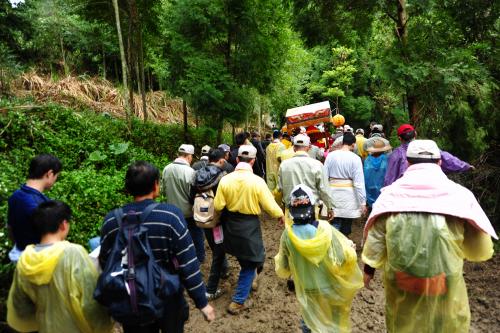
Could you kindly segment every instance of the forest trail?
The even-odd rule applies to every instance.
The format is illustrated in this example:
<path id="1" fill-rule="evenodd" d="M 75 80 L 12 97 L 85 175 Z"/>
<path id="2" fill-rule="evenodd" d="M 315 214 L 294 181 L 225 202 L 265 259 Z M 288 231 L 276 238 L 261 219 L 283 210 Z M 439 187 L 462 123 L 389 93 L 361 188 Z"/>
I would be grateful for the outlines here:
<path id="1" fill-rule="evenodd" d="M 277 253 L 282 229 L 275 220 L 265 219 L 262 224 L 262 228 L 266 252 L 266 263 L 260 278 L 259 290 L 250 296 L 251 307 L 238 316 L 229 315 L 226 311 L 233 289 L 236 285 L 239 267 L 234 257 L 229 256 L 231 271 L 230 279 L 222 282 L 227 292 L 220 298 L 212 302 L 216 312 L 217 319 L 212 323 L 208 324 L 190 301 L 190 318 L 186 325 L 185 332 L 206 332 L 227 333 L 231 332 L 246 333 L 300 333 L 300 322 L 299 307 L 294 294 L 287 290 L 286 281 L 278 278 L 275 273 L 273 258 Z M 465 263 L 464 272 L 469 295 L 469 301 L 472 315 L 471 322 L 471 333 L 488 332 L 495 332 L 500 326 L 500 276 L 496 273 L 500 263 L 500 256 L 496 256 L 485 263 Z M 375 333 L 385 332 L 384 309 L 384 292 L 381 279 L 381 273 L 377 272 L 375 278 L 372 282 L 373 292 L 364 288 L 359 291 L 354 300 L 351 313 L 352 333 L 369 332 Z M 358 259 L 361 251 L 362 223 L 358 222 L 353 227 L 352 239 L 358 244 Z M 209 271 L 210 251 L 207 247 L 207 259 L 203 266 L 204 275 Z"/>

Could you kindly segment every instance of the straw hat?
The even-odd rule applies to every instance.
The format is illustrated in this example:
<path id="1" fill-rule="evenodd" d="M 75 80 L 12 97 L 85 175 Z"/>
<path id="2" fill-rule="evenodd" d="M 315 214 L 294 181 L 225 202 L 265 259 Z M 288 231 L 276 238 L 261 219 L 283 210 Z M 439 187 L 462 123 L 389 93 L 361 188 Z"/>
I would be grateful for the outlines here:
<path id="1" fill-rule="evenodd" d="M 382 152 L 386 152 L 392 149 L 392 147 L 385 141 L 380 138 L 375 137 L 371 139 L 372 141 L 372 145 L 369 146 L 366 150 L 367 152 L 372 153 Z"/>

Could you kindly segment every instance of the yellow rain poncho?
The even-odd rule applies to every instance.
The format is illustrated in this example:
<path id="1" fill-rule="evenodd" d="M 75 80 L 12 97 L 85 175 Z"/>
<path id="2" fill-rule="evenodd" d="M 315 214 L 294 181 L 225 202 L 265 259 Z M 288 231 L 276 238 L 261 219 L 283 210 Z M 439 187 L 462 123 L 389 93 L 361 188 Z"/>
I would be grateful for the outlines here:
<path id="1" fill-rule="evenodd" d="M 275 190 L 278 184 L 278 171 L 280 163 L 278 159 L 279 155 L 280 155 L 281 151 L 285 150 L 285 146 L 280 142 L 274 142 L 274 141 L 268 145 L 266 149 L 266 177 L 268 186 L 271 191 Z"/>
<path id="2" fill-rule="evenodd" d="M 318 333 L 351 332 L 350 315 L 351 304 L 357 290 L 363 286 L 361 271 L 357 263 L 356 253 L 348 239 L 325 221 L 320 221 L 317 229 L 310 225 L 301 225 L 287 226 L 281 237 L 279 253 L 275 257 L 276 272 L 279 277 L 286 278 L 292 277 L 295 284 L 296 295 L 300 305 L 303 320 L 312 331 Z"/>
<path id="3" fill-rule="evenodd" d="M 41 333 L 70 332 L 99 333 L 112 332 L 112 323 L 105 310 L 92 298 L 98 275 L 95 267 L 83 247 L 63 241 L 38 251 L 31 245 L 26 248 L 18 262 L 7 302 L 7 322 L 14 329 L 21 332 L 37 331 Z"/>
<path id="4" fill-rule="evenodd" d="M 288 159 L 293 157 L 295 154 L 295 152 L 293 146 L 291 147 L 281 151 L 280 152 L 278 155 L 281 161 L 282 162 Z"/>
<path id="5" fill-rule="evenodd" d="M 469 332 L 470 312 L 466 288 L 463 276 L 463 259 L 474 261 L 488 260 L 493 255 L 492 237 L 455 217 L 425 213 L 401 213 L 380 216 L 369 230 L 362 254 L 362 260 L 372 268 L 384 268 L 384 283 L 386 298 L 386 326 L 388 332 L 406 333 L 421 332 Z"/>

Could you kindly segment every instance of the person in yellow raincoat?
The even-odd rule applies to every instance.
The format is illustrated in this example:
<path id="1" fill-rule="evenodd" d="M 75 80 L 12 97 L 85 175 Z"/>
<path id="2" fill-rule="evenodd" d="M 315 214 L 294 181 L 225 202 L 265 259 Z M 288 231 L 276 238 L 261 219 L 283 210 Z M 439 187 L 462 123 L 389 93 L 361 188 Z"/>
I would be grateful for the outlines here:
<path id="1" fill-rule="evenodd" d="M 482 261 L 489 259 L 493 253 L 492 237 L 498 238 L 487 217 L 470 191 L 448 179 L 440 167 L 440 152 L 435 142 L 430 140 L 416 140 L 411 142 L 406 153 L 409 166 L 403 177 L 383 189 L 375 204 L 365 227 L 365 241 L 362 258 L 365 263 L 365 286 L 370 289 L 370 282 L 376 269 L 384 269 L 384 286 L 386 298 L 386 330 L 391 333 L 442 332 L 464 333 L 469 332 L 470 320 L 470 312 L 465 282 L 463 276 L 463 260 Z"/>
<path id="2" fill-rule="evenodd" d="M 357 263 L 357 258 L 353 243 L 328 223 L 322 220 L 316 221 L 314 217 L 314 197 L 310 188 L 300 183 L 291 192 L 290 212 L 294 221 L 293 225 L 287 226 L 281 237 L 279 252 L 275 257 L 276 272 L 279 277 L 284 278 L 292 277 L 295 284 L 295 291 L 300 307 L 302 318 L 302 332 L 328 333 L 351 332 L 350 316 L 351 304 L 356 292 L 363 286 L 361 271 Z"/>
<path id="3" fill-rule="evenodd" d="M 96 269 L 84 247 L 64 241 L 69 231 L 69 220 L 71 213 L 69 206 L 59 201 L 51 201 L 40 204 L 33 214 L 33 223 L 42 236 L 40 244 L 27 246 L 17 264 L 7 303 L 7 322 L 11 327 L 20 332 L 28 332 L 37 331 L 41 333 L 72 332 L 93 333 L 101 333 L 112 332 L 113 325 L 105 309 L 100 306 L 93 298 L 93 294 L 98 276 Z"/>
<path id="4" fill-rule="evenodd" d="M 281 199 L 277 190 L 278 182 L 278 172 L 280 164 L 280 160 L 279 158 L 281 151 L 285 150 L 285 146 L 281 143 L 280 139 L 282 135 L 280 131 L 276 130 L 273 133 L 273 140 L 266 148 L 266 181 L 268 186 L 270 190 L 273 194 L 278 204 L 281 203 Z"/>

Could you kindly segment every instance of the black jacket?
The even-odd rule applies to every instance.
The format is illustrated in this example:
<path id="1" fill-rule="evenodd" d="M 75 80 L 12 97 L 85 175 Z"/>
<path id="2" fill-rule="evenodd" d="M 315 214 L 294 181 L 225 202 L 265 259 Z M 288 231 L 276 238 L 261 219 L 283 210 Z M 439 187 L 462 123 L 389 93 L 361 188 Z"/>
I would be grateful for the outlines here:
<path id="1" fill-rule="evenodd" d="M 195 177 L 193 183 L 193 188 L 195 188 L 196 192 L 203 192 L 212 189 L 215 194 L 219 182 L 222 177 L 227 174 L 224 170 L 213 164 L 209 164 L 204 167 L 200 169 L 195 173 Z"/>

